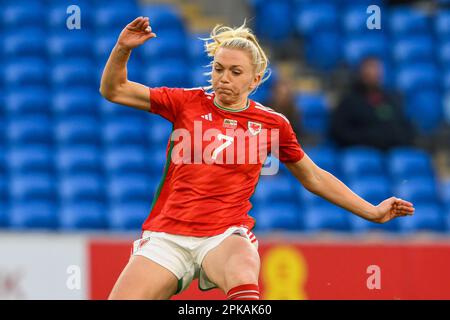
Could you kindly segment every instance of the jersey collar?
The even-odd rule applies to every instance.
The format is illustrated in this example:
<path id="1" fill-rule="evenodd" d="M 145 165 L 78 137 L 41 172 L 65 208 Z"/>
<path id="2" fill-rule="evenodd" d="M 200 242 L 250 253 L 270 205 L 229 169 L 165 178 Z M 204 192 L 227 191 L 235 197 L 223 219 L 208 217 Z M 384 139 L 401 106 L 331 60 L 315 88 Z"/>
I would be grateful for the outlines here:
<path id="1" fill-rule="evenodd" d="M 236 109 L 228 108 L 221 106 L 215 101 L 215 96 L 214 94 L 213 103 L 217 108 L 218 108 L 225 111 L 232 112 L 240 112 L 244 111 L 249 108 L 250 104 L 250 99 L 247 99 L 247 103 L 246 106 L 240 109 Z"/>

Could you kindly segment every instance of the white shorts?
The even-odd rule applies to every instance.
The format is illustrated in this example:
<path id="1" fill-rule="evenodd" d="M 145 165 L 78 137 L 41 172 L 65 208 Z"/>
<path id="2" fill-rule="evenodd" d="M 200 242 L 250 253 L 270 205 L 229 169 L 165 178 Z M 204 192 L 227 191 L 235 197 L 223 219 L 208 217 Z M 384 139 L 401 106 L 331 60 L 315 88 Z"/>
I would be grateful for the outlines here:
<path id="1" fill-rule="evenodd" d="M 169 234 L 164 232 L 144 231 L 141 239 L 134 241 L 133 245 L 132 254 L 146 257 L 151 260 L 159 264 L 173 273 L 178 278 L 178 287 L 175 295 L 186 289 L 194 279 L 199 278 L 198 286 L 201 291 L 209 290 L 217 287 L 217 285 L 211 282 L 207 277 L 201 266 L 204 258 L 208 252 L 220 244 L 224 239 L 233 234 L 238 234 L 249 240 L 257 251 L 258 247 L 258 241 L 253 233 L 245 227 L 230 227 L 224 233 L 210 237 L 198 237 Z"/>

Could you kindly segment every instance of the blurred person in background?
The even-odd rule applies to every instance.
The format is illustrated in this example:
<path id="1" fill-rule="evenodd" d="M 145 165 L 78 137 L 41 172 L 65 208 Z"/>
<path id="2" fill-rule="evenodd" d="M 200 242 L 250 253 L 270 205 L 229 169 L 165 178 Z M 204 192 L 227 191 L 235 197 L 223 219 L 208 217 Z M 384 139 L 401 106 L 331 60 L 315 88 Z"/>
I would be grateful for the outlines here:
<path id="1" fill-rule="evenodd" d="M 259 285 L 260 260 L 257 240 L 252 232 L 255 222 L 248 214 L 252 206 L 250 200 L 260 176 L 265 159 L 259 159 L 259 163 L 225 163 L 217 162 L 207 163 L 209 145 L 202 145 L 195 154 L 203 158 L 197 163 L 192 163 L 192 153 L 187 155 L 183 162 L 173 161 L 181 142 L 172 136 L 182 130 L 195 140 L 195 122 L 215 129 L 215 140 L 226 140 L 214 149 L 213 155 L 226 152 L 227 147 L 235 148 L 234 155 L 238 152 L 248 154 L 248 143 L 240 149 L 232 132 L 223 128 L 243 129 L 253 135 L 258 134 L 262 128 L 279 136 L 278 149 L 274 154 L 291 172 L 306 189 L 360 217 L 376 223 L 384 223 L 398 217 L 411 216 L 414 212 L 413 204 L 393 196 L 375 206 L 358 196 L 331 174 L 317 166 L 304 152 L 300 146 L 289 122 L 285 116 L 248 98 L 263 80 L 267 70 L 268 60 L 254 35 L 245 25 L 235 28 L 216 25 L 205 45 L 206 51 L 212 58 L 210 88 L 150 88 L 142 84 L 128 80 L 126 65 L 133 49 L 156 37 L 150 26 L 148 18 L 139 17 L 125 27 L 121 33 L 104 69 L 99 92 L 110 101 L 159 115 L 172 122 L 174 128 L 167 152 L 167 159 L 164 176 L 153 202 L 151 211 L 142 228 L 142 238 L 134 242 L 131 256 L 110 294 L 109 299 L 167 299 L 187 288 L 195 277 L 199 279 L 199 287 L 204 290 L 218 287 L 232 300 L 256 300 L 260 298 Z"/>
<path id="2" fill-rule="evenodd" d="M 293 87 L 291 80 L 286 78 L 280 77 L 274 84 L 271 89 L 271 93 L 267 105 L 286 116 L 289 120 L 298 140 L 303 134 L 301 124 L 301 115 L 299 111 L 296 106 L 295 97 Z"/>
<path id="3" fill-rule="evenodd" d="M 412 144 L 415 136 L 414 129 L 404 114 L 403 108 L 398 98 L 383 88 L 382 84 L 383 78 L 383 68 L 382 63 L 377 57 L 367 57 L 360 64 L 356 78 L 351 85 L 347 92 L 344 93 L 337 106 L 333 111 L 331 117 L 330 131 L 331 139 L 335 141 L 339 146 L 344 147 L 356 145 L 363 145 L 377 148 L 383 150 L 387 150 L 393 147 Z"/>

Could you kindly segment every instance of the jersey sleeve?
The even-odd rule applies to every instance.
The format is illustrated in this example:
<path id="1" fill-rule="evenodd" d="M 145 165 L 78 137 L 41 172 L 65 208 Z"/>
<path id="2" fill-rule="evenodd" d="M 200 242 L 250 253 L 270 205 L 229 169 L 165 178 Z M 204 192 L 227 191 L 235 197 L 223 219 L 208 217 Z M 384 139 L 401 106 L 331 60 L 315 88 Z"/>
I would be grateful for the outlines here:
<path id="1" fill-rule="evenodd" d="M 304 152 L 298 141 L 295 133 L 292 128 L 291 124 L 287 121 L 283 119 L 280 126 L 279 139 L 279 154 L 274 155 L 282 162 L 285 163 L 293 163 L 297 162 L 303 158 Z"/>
<path id="2" fill-rule="evenodd" d="M 184 102 L 186 93 L 185 93 L 184 89 L 178 88 L 158 87 L 156 88 L 149 88 L 150 100 L 150 108 L 149 112 L 159 115 L 173 123 L 177 117 L 180 112 L 182 105 Z"/>

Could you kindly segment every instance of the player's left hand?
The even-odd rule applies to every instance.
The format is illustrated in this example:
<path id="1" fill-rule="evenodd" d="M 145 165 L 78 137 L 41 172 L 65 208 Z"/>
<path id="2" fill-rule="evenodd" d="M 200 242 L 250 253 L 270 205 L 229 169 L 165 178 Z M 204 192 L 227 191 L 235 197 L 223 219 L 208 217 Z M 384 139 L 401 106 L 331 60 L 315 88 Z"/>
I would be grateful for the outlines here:
<path id="1" fill-rule="evenodd" d="M 376 217 L 371 221 L 378 223 L 384 223 L 398 217 L 409 216 L 413 215 L 415 210 L 413 204 L 407 201 L 394 197 L 392 197 L 385 200 L 376 206 Z"/>

